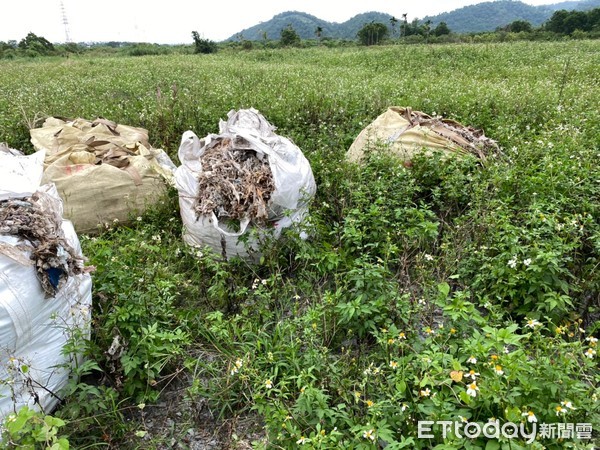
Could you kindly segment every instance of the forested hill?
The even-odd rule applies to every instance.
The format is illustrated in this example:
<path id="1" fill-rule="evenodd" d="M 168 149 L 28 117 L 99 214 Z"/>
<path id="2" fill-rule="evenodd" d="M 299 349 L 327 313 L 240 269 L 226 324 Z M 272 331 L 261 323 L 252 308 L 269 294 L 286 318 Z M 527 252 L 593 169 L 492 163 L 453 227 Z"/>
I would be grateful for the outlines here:
<path id="1" fill-rule="evenodd" d="M 531 6 L 519 1 L 499 0 L 472 5 L 434 16 L 429 16 L 421 18 L 413 17 L 408 17 L 409 23 L 416 19 L 422 22 L 430 19 L 433 27 L 444 21 L 453 32 L 462 33 L 492 31 L 517 20 L 524 20 L 535 26 L 539 26 L 551 17 L 554 11 L 562 9 L 571 10 L 587 10 L 600 7 L 600 0 L 571 0 L 549 5 Z M 391 27 L 391 15 L 379 12 L 369 12 L 357 15 L 342 23 L 329 22 L 303 12 L 289 11 L 278 14 L 271 19 L 236 33 L 227 40 L 279 40 L 283 29 L 291 25 L 301 39 L 316 39 L 318 29 L 321 38 L 350 39 L 355 39 L 358 31 L 368 22 L 381 22 Z"/>
<path id="2" fill-rule="evenodd" d="M 421 20 L 431 20 L 433 26 L 444 21 L 453 32 L 462 33 L 492 31 L 517 20 L 524 20 L 535 26 L 539 26 L 549 19 L 555 11 L 563 9 L 570 10 L 587 10 L 600 6 L 600 0 L 568 1 L 550 5 L 532 6 L 518 1 L 503 0 L 481 3 L 434 16 L 427 16 Z"/>
<path id="3" fill-rule="evenodd" d="M 363 25 L 372 21 L 379 22 L 388 23 L 392 15 L 376 12 L 369 12 L 357 15 L 347 21 L 342 23 L 328 22 L 306 13 L 295 11 L 288 11 L 277 15 L 267 22 L 262 22 L 250 28 L 245 29 L 226 40 L 242 39 L 251 40 L 275 40 L 279 39 L 283 29 L 289 26 L 293 27 L 301 39 L 316 39 L 316 31 L 320 26 L 322 38 L 355 39 L 358 32 Z"/>
<path id="4" fill-rule="evenodd" d="M 568 0 L 570 1 L 565 1 L 544 6 L 552 11 L 563 10 L 575 10 L 584 11 L 600 7 L 600 0 Z"/>

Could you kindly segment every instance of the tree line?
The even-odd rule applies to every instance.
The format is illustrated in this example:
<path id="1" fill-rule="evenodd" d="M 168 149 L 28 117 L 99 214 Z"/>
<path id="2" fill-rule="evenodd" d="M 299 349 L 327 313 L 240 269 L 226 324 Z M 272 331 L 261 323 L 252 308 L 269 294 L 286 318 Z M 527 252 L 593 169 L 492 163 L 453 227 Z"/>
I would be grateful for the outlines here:
<path id="1" fill-rule="evenodd" d="M 568 36 L 575 38 L 600 38 L 600 7 L 587 11 L 575 11 L 559 10 L 553 13 L 549 20 L 536 29 L 529 21 L 517 20 L 492 32 L 463 35 L 454 34 L 444 21 L 434 26 L 431 21 L 408 20 L 407 14 L 403 14 L 401 20 L 391 16 L 389 24 L 373 21 L 365 24 L 357 33 L 357 42 L 367 46 L 380 44 L 392 41 L 404 43 L 441 42 L 479 41 L 505 40 L 508 34 L 517 35 L 519 39 L 550 39 Z M 106 52 L 113 53 L 120 51 L 132 56 L 153 54 L 182 53 L 215 53 L 219 48 L 238 47 L 249 50 L 257 45 L 274 48 L 310 45 L 349 45 L 345 42 L 333 42 L 323 37 L 323 29 L 318 25 L 314 31 L 315 38 L 313 44 L 303 41 L 292 25 L 290 24 L 281 30 L 279 41 L 269 41 L 265 38 L 263 42 L 258 44 L 240 37 L 238 42 L 222 44 L 201 37 L 197 31 L 192 31 L 193 46 L 170 46 L 154 44 L 106 43 L 100 45 Z M 84 52 L 90 49 L 74 43 L 55 45 L 43 37 L 30 33 L 20 41 L 0 42 L 0 58 L 10 58 L 18 56 L 65 56 Z"/>
<path id="2" fill-rule="evenodd" d="M 587 11 L 576 11 L 558 10 L 541 27 L 535 28 L 529 21 L 517 20 L 505 26 L 496 29 L 494 33 L 519 33 L 523 34 L 550 33 L 560 36 L 570 36 L 596 38 L 600 37 L 600 7 Z M 362 45 L 373 45 L 396 39 L 405 41 L 428 42 L 430 37 L 440 37 L 452 34 L 451 30 L 445 22 L 441 22 L 433 28 L 430 20 L 422 22 L 416 19 L 409 23 L 405 13 L 401 22 L 393 16 L 390 20 L 391 28 L 381 22 L 371 22 L 363 26 L 358 33 L 357 37 Z"/>
<path id="3" fill-rule="evenodd" d="M 593 32 L 600 33 L 600 8 L 596 8 L 586 12 L 582 11 L 572 11 L 562 10 L 556 11 L 546 24 L 545 23 L 544 28 L 549 31 L 561 34 L 571 35 L 578 30 L 582 32 L 592 33 Z"/>

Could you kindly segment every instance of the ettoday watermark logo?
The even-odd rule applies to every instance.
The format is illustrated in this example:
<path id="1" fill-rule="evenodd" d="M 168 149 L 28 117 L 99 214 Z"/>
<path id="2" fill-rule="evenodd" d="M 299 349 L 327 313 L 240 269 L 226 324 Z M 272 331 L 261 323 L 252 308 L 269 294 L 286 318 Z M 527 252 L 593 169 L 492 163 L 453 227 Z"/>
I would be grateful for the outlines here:
<path id="1" fill-rule="evenodd" d="M 501 437 L 507 439 L 524 439 L 529 445 L 538 437 L 542 439 L 573 439 L 588 440 L 592 438 L 592 423 L 556 423 L 548 424 L 544 423 L 538 424 L 534 422 L 529 424 L 507 422 L 501 425 L 498 419 L 482 424 L 475 422 L 443 421 L 418 421 L 418 437 L 422 439 L 435 439 L 434 431 L 440 431 L 444 439 L 451 433 L 459 439 L 464 437 L 474 439 L 482 436 L 491 439 L 497 439 Z"/>

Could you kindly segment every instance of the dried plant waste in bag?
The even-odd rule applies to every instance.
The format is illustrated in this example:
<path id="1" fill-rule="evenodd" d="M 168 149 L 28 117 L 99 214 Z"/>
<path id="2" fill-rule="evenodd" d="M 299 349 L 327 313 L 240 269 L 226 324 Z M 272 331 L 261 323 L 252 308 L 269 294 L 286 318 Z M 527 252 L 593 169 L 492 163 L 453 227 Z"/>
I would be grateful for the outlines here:
<path id="1" fill-rule="evenodd" d="M 383 144 L 391 154 L 399 157 L 405 165 L 410 166 L 415 155 L 430 155 L 435 151 L 440 151 L 448 156 L 453 155 L 464 156 L 473 155 L 484 164 L 488 157 L 501 153 L 498 144 L 493 140 L 485 136 L 483 130 L 476 129 L 453 120 L 440 117 L 433 117 L 420 111 L 415 111 L 408 107 L 390 107 L 371 123 L 361 131 L 350 147 L 346 155 L 349 161 L 358 162 L 364 157 L 366 151 L 372 148 L 377 144 Z"/>
<path id="2" fill-rule="evenodd" d="M 264 225 L 269 218 L 268 204 L 275 187 L 272 173 L 267 158 L 248 148 L 244 145 L 243 138 L 237 138 L 235 142 L 228 138 L 220 138 L 214 140 L 208 145 L 200 159 L 202 170 L 198 178 L 199 185 L 197 198 L 194 207 L 198 216 L 214 213 L 220 219 L 241 220 L 249 217 L 253 223 Z"/>
<path id="3" fill-rule="evenodd" d="M 437 117 L 432 117 L 420 111 L 414 111 L 410 108 L 406 108 L 403 114 L 404 118 L 410 123 L 412 127 L 417 126 L 426 127 L 437 134 L 450 140 L 463 149 L 484 160 L 489 153 L 499 152 L 499 147 L 495 141 L 485 136 L 482 130 L 479 130 L 469 126 L 466 126 L 454 120 Z"/>
<path id="4" fill-rule="evenodd" d="M 149 146 L 147 130 L 117 123 L 101 118 L 91 121 L 81 118 L 70 120 L 48 117 L 41 128 L 30 129 L 31 141 L 35 148 L 46 152 L 42 184 L 54 183 L 63 202 L 64 218 L 70 220 L 78 233 L 93 235 L 115 223 L 126 224 L 131 222 L 131 218 L 142 214 L 166 193 L 168 185 L 172 183 L 175 166 L 164 151 Z"/>
<path id="5" fill-rule="evenodd" d="M 262 253 L 261 246 L 281 236 L 282 231 L 294 225 L 300 225 L 308 213 L 308 205 L 317 190 L 310 164 L 301 151 L 292 141 L 275 133 L 275 129 L 258 110 L 251 109 L 230 110 L 226 120 L 219 120 L 219 134 L 209 134 L 201 139 L 191 130 L 184 131 L 178 152 L 180 164 L 175 173 L 175 184 L 178 191 L 180 211 L 183 224 L 183 239 L 190 246 L 209 249 L 225 258 L 238 257 L 250 262 L 258 262 Z"/>
<path id="6" fill-rule="evenodd" d="M 0 234 L 16 236 L 23 240 L 23 244 L 19 245 L 21 250 L 31 250 L 31 261 L 20 261 L 25 264 L 33 264 L 36 269 L 38 278 L 47 297 L 53 297 L 69 276 L 78 275 L 86 271 L 83 260 L 68 243 L 61 227 L 62 219 L 49 208 L 44 207 L 46 203 L 53 200 L 48 198 L 48 194 L 41 192 L 36 192 L 30 197 L 9 199 L 0 201 Z M 19 258 L 18 254 L 12 257 Z M 22 259 L 23 252 L 19 255 Z"/>

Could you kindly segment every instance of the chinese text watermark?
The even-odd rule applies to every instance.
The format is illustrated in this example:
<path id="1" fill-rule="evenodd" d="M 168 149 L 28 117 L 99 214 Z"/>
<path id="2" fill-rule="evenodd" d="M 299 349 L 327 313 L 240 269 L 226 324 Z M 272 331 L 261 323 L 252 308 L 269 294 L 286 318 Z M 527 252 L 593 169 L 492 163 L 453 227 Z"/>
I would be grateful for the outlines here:
<path id="1" fill-rule="evenodd" d="M 592 438 L 592 423 L 532 423 L 528 424 L 507 422 L 501 425 L 498 419 L 482 424 L 475 422 L 447 421 L 418 421 L 418 438 L 434 439 L 433 428 L 434 424 L 441 427 L 442 438 L 446 438 L 451 431 L 457 438 L 467 438 L 474 439 L 482 436 L 492 439 L 498 439 L 502 437 L 507 439 L 522 438 L 530 445 L 536 438 L 545 439 L 573 439 L 588 440 Z"/>

